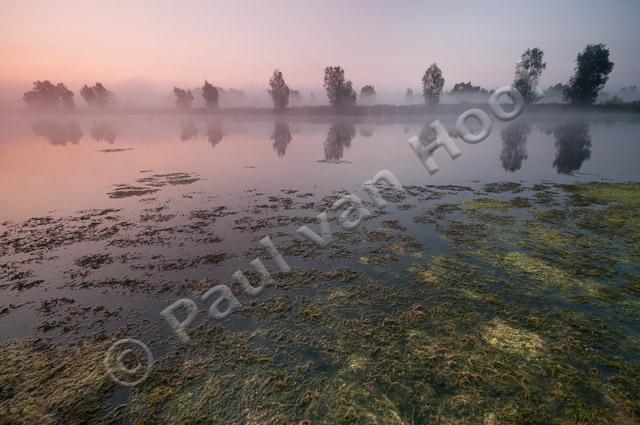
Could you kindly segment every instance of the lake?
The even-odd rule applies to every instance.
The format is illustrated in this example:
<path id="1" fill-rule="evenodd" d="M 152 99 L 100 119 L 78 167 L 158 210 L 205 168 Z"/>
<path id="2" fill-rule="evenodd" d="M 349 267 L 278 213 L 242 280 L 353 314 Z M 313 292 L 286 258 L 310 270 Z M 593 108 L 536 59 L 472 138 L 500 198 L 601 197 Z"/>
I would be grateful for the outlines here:
<path id="1" fill-rule="evenodd" d="M 0 116 L 0 294 L 0 356 L 6 365 L 0 372 L 10 391 L 26 391 L 14 408 L 35 422 L 47 416 L 46 399 L 74 417 L 119 423 L 173 419 L 176 423 L 197 423 L 207 418 L 236 423 L 345 423 L 364 412 L 376 423 L 417 423 L 465 419 L 550 422 L 561 417 L 581 418 L 624 411 L 637 394 L 640 351 L 640 184 L 640 117 L 634 114 L 562 114 L 525 114 L 509 124 L 493 119 L 490 137 L 476 145 L 455 140 L 462 153 L 455 161 L 441 148 L 433 156 L 440 170 L 431 176 L 406 142 L 412 137 L 431 141 L 430 124 L 437 119 L 454 135 L 456 115 L 417 117 L 283 117 L 121 116 Z M 148 345 L 156 362 L 148 377 L 134 387 L 120 386 L 104 375 L 103 359 L 109 346 L 121 338 L 135 338 Z M 192 342 L 184 345 L 159 312 L 180 298 L 197 304 L 197 318 L 186 330 Z M 363 188 L 363 183 L 385 168 L 404 186 L 404 193 L 381 190 L 390 206 L 380 210 Z M 226 284 L 242 306 L 221 321 L 207 315 L 212 299 L 201 299 L 208 289 Z M 361 198 L 367 211 L 356 229 L 344 229 L 332 204 L 351 192 Z M 274 278 L 259 295 L 250 295 L 231 275 L 240 269 L 255 287 L 260 277 L 248 262 L 259 257 Z M 320 233 L 317 215 L 327 211 L 333 242 L 323 249 L 295 232 L 305 225 Z M 259 241 L 268 235 L 292 271 L 282 272 Z M 43 373 L 58 364 L 67 364 L 66 374 L 45 385 Z M 32 393 L 21 382 L 60 391 Z"/>

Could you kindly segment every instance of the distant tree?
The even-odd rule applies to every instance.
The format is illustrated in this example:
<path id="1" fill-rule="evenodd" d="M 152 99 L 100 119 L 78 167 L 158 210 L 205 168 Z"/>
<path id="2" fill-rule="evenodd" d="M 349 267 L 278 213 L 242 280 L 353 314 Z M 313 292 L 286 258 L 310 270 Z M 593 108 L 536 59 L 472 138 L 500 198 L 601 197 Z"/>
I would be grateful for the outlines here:
<path id="1" fill-rule="evenodd" d="M 247 97 L 244 91 L 235 89 L 231 87 L 228 91 L 220 96 L 221 103 L 226 106 L 245 106 L 247 99 Z"/>
<path id="2" fill-rule="evenodd" d="M 408 88 L 406 91 L 405 96 L 405 103 L 408 104 L 413 104 L 414 102 L 414 93 L 413 89 Z"/>
<path id="3" fill-rule="evenodd" d="M 375 87 L 371 85 L 366 85 L 361 88 L 359 98 L 361 104 L 370 105 L 375 104 L 377 93 L 376 95 Z"/>
<path id="4" fill-rule="evenodd" d="M 335 107 L 347 107 L 355 104 L 357 95 L 353 89 L 351 81 L 346 81 L 344 75 L 344 71 L 341 67 L 338 66 L 334 67 L 326 67 L 324 73 L 324 83 L 323 85 L 326 90 L 328 99 L 330 104 Z"/>
<path id="5" fill-rule="evenodd" d="M 277 69 L 275 69 L 271 78 L 269 82 L 270 88 L 268 91 L 272 99 L 275 110 L 284 110 L 287 106 L 289 102 L 290 89 L 285 82 L 282 72 Z"/>
<path id="6" fill-rule="evenodd" d="M 287 148 L 292 139 L 292 136 L 290 128 L 288 124 L 284 122 L 276 121 L 275 123 L 273 132 L 271 136 L 271 140 L 273 140 L 273 147 L 279 157 L 283 157 L 286 153 Z"/>
<path id="7" fill-rule="evenodd" d="M 538 85 L 539 80 L 543 71 L 547 67 L 543 60 L 544 52 L 537 47 L 532 49 L 528 49 L 522 54 L 521 59 L 516 65 L 515 75 L 513 85 L 522 95 L 526 103 L 532 103 L 539 100 L 539 96 L 535 93 L 535 89 Z"/>
<path id="8" fill-rule="evenodd" d="M 462 82 L 454 84 L 453 89 L 448 93 L 451 95 L 456 95 L 479 94 L 489 94 L 489 91 L 479 86 L 475 86 L 470 82 Z"/>
<path id="9" fill-rule="evenodd" d="M 205 81 L 202 87 L 202 96 L 205 103 L 205 107 L 212 109 L 218 108 L 219 102 L 219 94 L 218 89 L 211 84 L 206 80 Z"/>
<path id="10" fill-rule="evenodd" d="M 302 95 L 299 90 L 293 89 L 295 90 L 291 90 L 290 95 L 290 102 L 292 106 L 300 106 L 302 103 Z"/>
<path id="11" fill-rule="evenodd" d="M 426 70 L 422 79 L 423 95 L 426 104 L 434 105 L 439 103 L 439 99 L 442 92 L 445 81 L 442 72 L 436 63 L 434 63 Z"/>
<path id="12" fill-rule="evenodd" d="M 32 90 L 25 92 L 23 96 L 23 100 L 31 110 L 52 110 L 63 109 L 68 110 L 73 109 L 74 105 L 73 99 L 74 95 L 62 82 L 54 86 L 49 80 L 34 82 Z"/>
<path id="13" fill-rule="evenodd" d="M 84 85 L 80 91 L 81 96 L 85 101 L 89 107 L 99 108 L 103 108 L 109 106 L 112 102 L 114 96 L 112 92 L 108 90 L 98 81 L 93 87 Z"/>
<path id="14" fill-rule="evenodd" d="M 569 85 L 561 83 L 557 83 L 549 87 L 544 93 L 544 97 L 545 101 L 549 102 L 554 101 L 560 101 L 560 102 L 564 101 L 564 95 L 565 91 L 569 89 Z"/>
<path id="15" fill-rule="evenodd" d="M 604 86 L 608 80 L 608 76 L 613 69 L 614 63 L 609 60 L 610 53 L 604 44 L 598 44 L 594 45 L 588 45 L 577 57 L 575 71 L 569 82 L 569 86 L 564 93 L 564 98 L 572 104 L 591 104 L 595 102 L 599 92 Z"/>
<path id="16" fill-rule="evenodd" d="M 176 106 L 181 109 L 187 110 L 191 108 L 192 103 L 194 99 L 194 97 L 191 90 L 186 90 L 178 87 L 174 87 L 173 91 L 176 98 Z"/>

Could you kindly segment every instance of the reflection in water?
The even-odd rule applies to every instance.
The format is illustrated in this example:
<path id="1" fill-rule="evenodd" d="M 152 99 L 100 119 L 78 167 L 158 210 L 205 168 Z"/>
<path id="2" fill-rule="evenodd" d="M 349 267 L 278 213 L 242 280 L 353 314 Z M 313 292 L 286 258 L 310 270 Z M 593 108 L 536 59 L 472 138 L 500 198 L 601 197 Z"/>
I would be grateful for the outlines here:
<path id="1" fill-rule="evenodd" d="M 589 132 L 589 125 L 584 121 L 579 120 L 566 123 L 558 126 L 554 131 L 554 135 L 556 139 L 555 145 L 557 150 L 553 165 L 559 174 L 571 174 L 581 168 L 583 162 L 590 158 L 591 139 Z"/>
<path id="2" fill-rule="evenodd" d="M 221 126 L 218 122 L 211 122 L 208 127 L 207 134 L 208 140 L 212 147 L 214 147 L 221 142 L 224 136 Z"/>
<path id="3" fill-rule="evenodd" d="M 93 122 L 90 131 L 90 136 L 98 142 L 105 141 L 112 145 L 115 142 L 118 135 L 118 130 L 112 123 L 100 121 L 96 121 L 98 122 Z"/>
<path id="4" fill-rule="evenodd" d="M 346 122 L 339 122 L 331 125 L 327 134 L 326 140 L 324 144 L 325 158 L 326 161 L 338 161 L 344 156 L 344 148 L 350 147 L 352 139 L 355 137 L 356 129 L 353 124 Z"/>
<path id="5" fill-rule="evenodd" d="M 436 137 L 435 132 L 430 126 L 431 125 L 425 123 L 423 126 L 419 135 L 419 141 L 425 146 L 434 141 L 435 141 Z"/>
<path id="6" fill-rule="evenodd" d="M 362 124 L 358 127 L 360 135 L 364 138 L 368 138 L 372 136 L 373 136 L 374 132 L 373 128 L 374 127 L 369 124 Z"/>
<path id="7" fill-rule="evenodd" d="M 501 131 L 502 147 L 500 158 L 505 171 L 514 172 L 518 170 L 522 167 L 522 162 L 528 158 L 526 147 L 527 139 L 531 129 L 530 125 L 523 121 L 516 121 L 511 123 Z"/>
<path id="8" fill-rule="evenodd" d="M 183 142 L 198 136 L 198 130 L 195 124 L 192 120 L 185 120 L 180 122 L 180 138 Z"/>
<path id="9" fill-rule="evenodd" d="M 289 125 L 284 122 L 275 122 L 273 132 L 271 136 L 271 140 L 273 140 L 273 147 L 279 157 L 283 157 L 286 153 L 287 146 L 288 146 L 292 139 L 291 131 Z"/>
<path id="10" fill-rule="evenodd" d="M 40 121 L 33 123 L 31 127 L 33 132 L 37 135 L 45 138 L 53 145 L 65 145 L 69 142 L 73 144 L 78 144 L 83 135 L 81 130 L 77 123 L 68 121 L 48 121 Z"/>

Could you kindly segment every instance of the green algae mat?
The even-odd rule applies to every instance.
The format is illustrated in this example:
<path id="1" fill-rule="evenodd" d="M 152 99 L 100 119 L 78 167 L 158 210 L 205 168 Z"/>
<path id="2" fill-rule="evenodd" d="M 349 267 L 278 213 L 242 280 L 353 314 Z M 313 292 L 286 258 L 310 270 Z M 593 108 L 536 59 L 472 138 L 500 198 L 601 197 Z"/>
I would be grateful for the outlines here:
<path id="1" fill-rule="evenodd" d="M 229 219 L 229 227 L 251 236 L 269 232 L 293 270 L 287 273 L 272 271 L 274 282 L 258 298 L 239 297 L 244 306 L 223 320 L 208 319 L 204 310 L 188 332 L 192 343 L 182 345 L 157 313 L 171 301 L 185 296 L 196 299 L 213 283 L 189 278 L 169 288 L 151 283 L 153 273 L 179 273 L 204 268 L 208 271 L 263 254 L 251 246 L 184 258 L 160 258 L 152 252 L 123 259 L 115 250 L 129 248 L 135 243 L 121 236 L 144 224 L 118 219 L 116 210 L 90 216 L 97 224 L 75 231 L 73 218 L 66 218 L 64 230 L 54 221 L 5 224 L 2 251 L 13 255 L 18 243 L 34 251 L 94 240 L 113 250 L 99 253 L 77 252 L 66 289 L 98 292 L 115 287 L 126 293 L 161 300 L 148 317 L 126 317 L 116 330 L 107 326 L 120 311 L 112 306 L 79 307 L 73 299 L 61 297 L 47 305 L 30 305 L 41 318 L 39 335 L 8 340 L 0 348 L 0 424 L 87 423 L 184 424 L 640 424 L 640 184 L 589 183 L 576 185 L 496 183 L 475 188 L 451 186 L 406 187 L 408 193 L 352 231 L 343 231 L 333 222 L 334 242 L 324 250 L 295 236 L 294 228 L 313 221 L 318 212 L 293 191 L 276 199 L 258 200 L 251 214 L 221 209 L 196 210 L 188 217 L 193 227 L 181 227 L 170 240 L 158 239 L 168 234 L 142 229 L 138 241 L 149 236 L 148 244 L 178 245 L 197 234 L 209 245 L 223 240 L 193 223 Z M 147 379 L 133 387 L 121 387 L 107 376 L 103 363 L 105 352 L 115 340 L 131 335 L 148 342 L 156 359 Z M 3 280 L 17 292 L 25 285 L 42 286 L 28 264 L 11 263 L 2 267 Z M 109 269 L 125 263 L 141 274 L 124 276 Z M 276 216 L 268 205 L 283 207 L 289 214 Z M 65 312 L 61 317 L 47 313 L 56 307 Z M 7 316 L 18 306 L 0 306 Z M 329 205 L 337 195 L 331 195 L 319 204 Z"/>

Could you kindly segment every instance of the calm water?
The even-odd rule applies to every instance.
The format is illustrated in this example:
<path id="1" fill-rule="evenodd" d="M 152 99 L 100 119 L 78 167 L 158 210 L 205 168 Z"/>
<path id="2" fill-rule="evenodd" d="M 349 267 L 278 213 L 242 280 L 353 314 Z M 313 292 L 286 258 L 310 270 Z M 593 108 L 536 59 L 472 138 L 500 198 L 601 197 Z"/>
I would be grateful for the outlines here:
<path id="1" fill-rule="evenodd" d="M 453 130 L 456 116 L 431 117 L 423 122 L 415 118 L 397 122 L 352 121 L 321 118 L 285 121 L 239 118 L 214 121 L 200 118 L 158 117 L 98 117 L 62 118 L 3 116 L 0 127 L 0 191 L 4 228 L 12 228 L 13 248 L 0 258 L 5 268 L 2 305 L 14 305 L 3 318 L 1 339 L 32 335 L 46 317 L 33 313 L 39 304 L 54 298 L 69 297 L 87 305 L 101 304 L 159 320 L 158 311 L 181 295 L 199 297 L 201 286 L 180 286 L 175 282 L 214 278 L 225 282 L 237 268 L 246 268 L 258 239 L 269 234 L 278 242 L 276 232 L 287 241 L 294 238 L 296 228 L 323 210 L 327 196 L 346 190 L 367 198 L 360 185 L 381 169 L 390 169 L 404 185 L 463 185 L 481 188 L 482 183 L 508 181 L 529 183 L 591 181 L 640 181 L 640 167 L 636 166 L 640 148 L 638 116 L 605 116 L 581 117 L 524 117 L 510 124 L 494 121 L 491 137 L 475 146 L 459 142 L 462 156 L 452 161 L 442 148 L 434 155 L 441 171 L 430 176 L 406 143 L 412 135 L 428 136 L 426 126 L 437 118 Z M 110 279 L 142 279 L 150 287 L 130 292 L 101 283 Z M 231 257 L 213 265 L 188 264 L 190 258 L 198 258 L 212 251 L 230 253 Z M 423 242 L 435 247 L 442 245 L 438 232 L 416 229 Z M 197 210 L 227 209 L 216 217 L 206 216 L 208 227 L 201 229 Z M 77 264 L 86 255 L 108 255 L 106 264 Z M 130 323 L 132 315 L 114 313 L 113 328 Z M 105 222 L 97 212 L 107 209 L 117 211 L 117 219 Z M 98 214 L 91 225 L 108 235 L 95 234 L 82 214 Z M 283 215 L 297 215 L 298 219 L 277 224 L 272 220 Z M 34 217 L 50 217 L 55 221 L 43 224 L 27 220 Z M 172 287 L 171 295 L 157 295 L 162 285 Z M 330 268 L 345 264 L 333 258 Z M 294 198 L 290 205 L 277 196 Z M 260 225 L 260 216 L 269 219 Z"/>
<path id="2" fill-rule="evenodd" d="M 463 155 L 453 162 L 442 148 L 434 155 L 441 171 L 429 176 L 406 142 L 409 138 L 424 131 L 424 126 L 439 118 L 449 130 L 454 128 L 456 116 L 429 117 L 422 122 L 386 123 L 296 119 L 292 121 L 237 119 L 208 120 L 170 117 L 135 117 L 29 118 L 22 116 L 0 116 L 0 193 L 2 200 L 0 219 L 18 219 L 53 213 L 66 214 L 89 208 L 134 208 L 139 205 L 137 197 L 112 199 L 107 196 L 117 184 L 131 184 L 146 174 L 194 173 L 201 179 L 185 187 L 178 186 L 153 194 L 160 199 L 179 199 L 185 190 L 202 192 L 223 198 L 225 205 L 241 203 L 239 195 L 248 189 L 271 192 L 283 189 L 358 190 L 360 184 L 382 169 L 390 169 L 403 184 L 466 184 L 471 182 L 526 181 L 639 180 L 640 174 L 637 159 L 640 149 L 639 130 L 640 120 L 636 115 L 610 115 L 578 117 L 546 116 L 525 117 L 510 125 L 494 120 L 491 137 L 475 146 L 459 142 Z"/>

